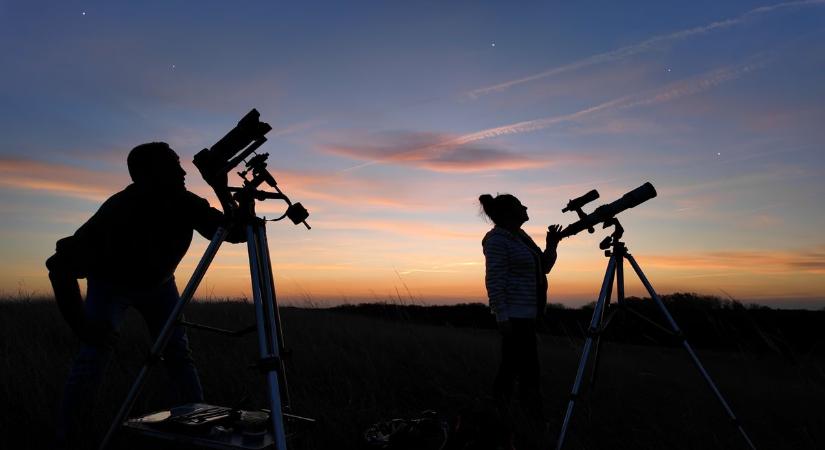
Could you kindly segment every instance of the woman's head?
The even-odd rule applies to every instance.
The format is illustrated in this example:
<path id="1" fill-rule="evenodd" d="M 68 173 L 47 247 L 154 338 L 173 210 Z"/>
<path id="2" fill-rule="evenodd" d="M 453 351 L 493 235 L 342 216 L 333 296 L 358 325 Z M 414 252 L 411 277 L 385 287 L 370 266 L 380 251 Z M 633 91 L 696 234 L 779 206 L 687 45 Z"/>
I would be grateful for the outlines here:
<path id="1" fill-rule="evenodd" d="M 527 209 L 515 196 L 508 194 L 501 194 L 494 197 L 489 194 L 483 194 L 478 198 L 484 213 L 496 225 L 506 227 L 519 227 L 528 220 Z"/>

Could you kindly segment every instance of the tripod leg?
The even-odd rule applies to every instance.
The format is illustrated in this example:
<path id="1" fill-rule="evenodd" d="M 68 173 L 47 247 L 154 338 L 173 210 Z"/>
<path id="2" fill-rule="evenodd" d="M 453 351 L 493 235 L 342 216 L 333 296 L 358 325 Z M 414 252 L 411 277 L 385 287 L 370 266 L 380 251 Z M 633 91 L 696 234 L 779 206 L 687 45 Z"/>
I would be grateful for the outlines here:
<path id="1" fill-rule="evenodd" d="M 184 307 L 191 300 L 208 268 L 221 245 L 224 241 L 228 233 L 228 229 L 218 228 L 210 243 L 187 284 L 183 293 L 172 311 L 154 343 L 149 356 L 137 376 L 128 394 L 105 436 L 100 446 L 101 450 L 106 449 L 114 435 L 120 428 L 133 407 L 134 403 L 142 388 L 151 365 L 155 364 L 159 361 Z"/>
<path id="2" fill-rule="evenodd" d="M 260 249 L 262 282 L 264 287 L 268 289 L 268 295 L 263 298 L 270 298 L 265 304 L 265 308 L 267 313 L 270 327 L 270 333 L 277 337 L 278 354 L 281 355 L 280 364 L 280 392 L 284 409 L 289 410 L 290 406 L 289 392 L 283 356 L 285 347 L 278 305 L 275 292 L 274 277 L 272 273 L 271 264 L 265 226 L 262 222 L 258 228 L 259 245 Z"/>
<path id="3" fill-rule="evenodd" d="M 602 335 L 613 319 L 620 308 L 624 306 L 624 286 L 623 263 L 624 258 L 622 253 L 616 252 L 616 269 L 615 274 L 616 278 L 617 300 L 617 307 L 608 313 L 606 307 L 603 314 L 608 316 L 602 320 L 601 327 L 601 332 L 596 338 L 594 361 L 591 377 L 590 384 L 591 389 L 595 387 L 595 383 L 597 378 L 597 372 L 600 364 L 601 344 Z M 612 279 L 611 281 L 610 293 L 612 293 Z M 608 308 L 610 305 L 610 297 L 608 297 Z"/>
<path id="4" fill-rule="evenodd" d="M 755 450 L 755 446 L 730 407 L 718 389 L 696 354 L 662 301 L 656 293 L 640 267 L 631 254 L 625 255 L 629 261 L 650 295 L 667 320 L 673 331 L 681 340 L 682 345 L 687 352 L 704 379 L 710 389 L 720 403 L 733 424 L 735 425 L 750 449 Z"/>
<path id="5" fill-rule="evenodd" d="M 621 307 L 624 305 L 625 297 L 624 273 L 623 269 L 624 255 L 619 255 L 619 260 L 616 266 L 617 288 L 617 305 Z"/>
<path id="6" fill-rule="evenodd" d="M 593 340 L 593 336 L 598 332 L 602 315 L 602 311 L 609 293 L 609 287 L 612 283 L 612 279 L 615 268 L 615 255 L 610 258 L 598 299 L 596 303 L 590 325 L 588 331 L 588 335 L 585 341 L 570 396 L 559 437 L 557 443 L 556 450 L 561 450 L 563 446 L 570 423 L 576 399 L 578 398 L 581 390 L 582 380 L 586 366 L 588 362 Z"/>
<path id="7" fill-rule="evenodd" d="M 258 228 L 258 224 L 249 224 L 247 228 L 247 242 L 252 282 L 252 290 L 256 311 L 258 334 L 259 350 L 261 362 L 269 362 L 266 373 L 270 407 L 270 411 L 276 450 L 286 450 L 286 437 L 283 421 L 278 368 L 272 365 L 274 361 L 280 364 L 278 351 L 277 336 L 272 334 L 267 314 L 264 309 L 264 294 L 269 288 L 263 284 L 264 278 L 262 274 L 262 258 Z"/>
<path id="8" fill-rule="evenodd" d="M 614 280 L 614 276 L 616 272 L 612 272 L 608 275 L 610 277 L 605 304 L 601 311 L 601 315 L 599 321 L 599 328 L 595 336 L 595 339 L 593 353 L 593 362 L 591 370 L 590 383 L 590 389 L 594 388 L 597 376 L 597 371 L 599 366 L 600 360 L 601 339 L 607 324 L 605 317 L 610 306 Z M 613 259 L 619 260 L 618 261 L 615 266 L 618 268 L 621 263 L 621 257 L 617 254 Z M 612 313 L 610 317 L 612 318 Z"/>

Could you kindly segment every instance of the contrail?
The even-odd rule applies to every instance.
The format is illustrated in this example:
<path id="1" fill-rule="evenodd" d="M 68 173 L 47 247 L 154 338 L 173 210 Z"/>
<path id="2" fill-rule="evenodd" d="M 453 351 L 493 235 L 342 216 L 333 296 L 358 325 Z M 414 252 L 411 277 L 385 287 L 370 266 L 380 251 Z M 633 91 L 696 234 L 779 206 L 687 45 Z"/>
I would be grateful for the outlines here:
<path id="1" fill-rule="evenodd" d="M 763 67 L 770 62 L 770 57 L 765 55 L 759 55 L 742 64 L 716 69 L 697 76 L 669 84 L 663 88 L 632 95 L 625 96 L 596 105 L 573 113 L 519 122 L 466 134 L 450 140 L 428 147 L 433 150 L 448 148 L 499 136 L 540 130 L 558 124 L 573 121 L 608 110 L 625 109 L 662 103 L 705 91 L 725 82 L 736 79 L 747 73 Z"/>
<path id="2" fill-rule="evenodd" d="M 801 0 L 776 4 L 753 9 L 734 18 L 713 22 L 706 25 L 678 31 L 665 35 L 656 36 L 635 44 L 623 47 L 610 51 L 590 56 L 568 64 L 552 68 L 545 71 L 517 79 L 473 90 L 466 94 L 471 98 L 475 98 L 495 92 L 506 90 L 513 86 L 575 70 L 596 64 L 618 60 L 645 52 L 659 45 L 680 40 L 714 31 L 732 27 L 742 23 L 755 16 L 772 12 L 777 10 L 797 7 L 821 5 L 825 4 L 825 0 Z"/>

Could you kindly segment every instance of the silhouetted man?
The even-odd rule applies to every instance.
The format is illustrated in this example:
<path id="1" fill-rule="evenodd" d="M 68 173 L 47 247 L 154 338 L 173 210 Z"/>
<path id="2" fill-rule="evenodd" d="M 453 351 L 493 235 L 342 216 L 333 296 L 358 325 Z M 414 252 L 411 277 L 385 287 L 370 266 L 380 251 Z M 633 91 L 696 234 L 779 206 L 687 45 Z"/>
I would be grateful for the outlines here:
<path id="1" fill-rule="evenodd" d="M 154 142 L 135 147 L 128 155 L 127 164 L 133 183 L 106 200 L 97 212 L 70 237 L 58 241 L 56 254 L 46 262 L 60 310 L 82 343 L 67 380 L 57 422 L 58 445 L 71 446 L 76 440 L 80 420 L 86 418 L 118 335 L 118 331 L 127 309 L 132 305 L 142 314 L 153 338 L 157 337 L 179 297 L 173 273 L 189 247 L 195 229 L 210 240 L 218 227 L 224 224 L 224 214 L 210 206 L 206 200 L 186 190 L 185 175 L 178 156 L 166 143 Z M 164 352 L 164 364 L 171 381 L 171 387 L 178 403 L 199 402 L 204 399 L 197 370 L 191 358 L 185 330 L 179 325 L 174 331 Z M 87 277 L 87 297 L 83 303 L 77 279 Z M 240 229 L 230 232 L 229 242 L 245 241 Z"/>

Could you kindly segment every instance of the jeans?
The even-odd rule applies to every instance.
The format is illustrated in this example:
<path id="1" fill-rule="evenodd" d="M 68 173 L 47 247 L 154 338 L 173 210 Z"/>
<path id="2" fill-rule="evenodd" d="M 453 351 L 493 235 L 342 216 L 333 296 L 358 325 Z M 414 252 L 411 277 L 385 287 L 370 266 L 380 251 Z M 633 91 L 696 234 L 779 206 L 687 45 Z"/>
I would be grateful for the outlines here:
<path id="1" fill-rule="evenodd" d="M 108 336 L 95 344 L 82 343 L 78 354 L 73 362 L 65 385 L 63 397 L 59 407 L 56 427 L 58 444 L 72 446 L 80 432 L 81 421 L 90 419 L 95 398 L 105 370 L 113 352 L 113 348 L 126 311 L 131 306 L 136 308 L 144 318 L 154 342 L 179 299 L 177 287 L 173 278 L 159 286 L 139 292 L 132 292 L 117 288 L 106 281 L 92 278 L 88 280 L 87 293 L 84 309 L 87 325 Z M 184 327 L 176 325 L 163 352 L 163 364 L 170 379 L 175 404 L 203 401 L 202 389 L 197 370 L 192 359 Z"/>
<path id="2" fill-rule="evenodd" d="M 502 403 L 508 403 L 514 389 L 516 380 L 518 380 L 519 399 L 522 406 L 527 413 L 537 418 L 542 417 L 542 400 L 539 387 L 539 375 L 540 371 L 537 350 L 535 319 L 509 318 L 510 330 L 502 333 L 501 350 L 501 361 L 497 375 L 494 382 L 494 393 L 498 401 Z"/>

